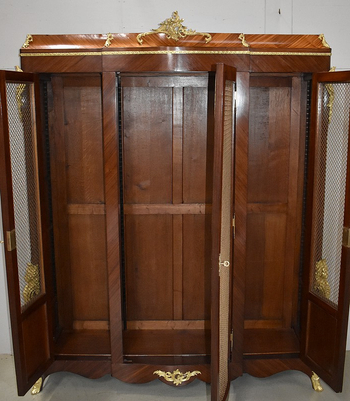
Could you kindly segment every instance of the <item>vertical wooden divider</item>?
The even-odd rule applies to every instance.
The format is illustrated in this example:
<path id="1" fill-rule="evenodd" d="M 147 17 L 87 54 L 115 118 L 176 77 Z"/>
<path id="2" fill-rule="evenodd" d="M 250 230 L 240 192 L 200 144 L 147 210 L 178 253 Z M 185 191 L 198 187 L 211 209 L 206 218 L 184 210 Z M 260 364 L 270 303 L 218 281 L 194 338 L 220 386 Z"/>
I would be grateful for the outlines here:
<path id="1" fill-rule="evenodd" d="M 183 200 L 183 87 L 175 87 L 173 90 L 173 191 L 172 198 L 173 204 L 182 204 Z M 183 317 L 183 234 L 183 218 L 182 214 L 176 215 L 173 215 L 173 320 L 181 320 Z"/>
<path id="2" fill-rule="evenodd" d="M 105 198 L 106 206 L 106 230 L 107 252 L 108 281 L 110 313 L 110 332 L 112 367 L 112 375 L 115 376 L 118 364 L 123 363 L 123 340 L 122 335 L 123 329 L 121 299 L 120 258 L 120 209 L 119 198 L 120 194 L 119 179 L 118 137 L 120 134 L 118 131 L 117 87 L 116 74 L 113 72 L 106 72 L 102 74 L 103 133 L 104 155 Z"/>
<path id="3" fill-rule="evenodd" d="M 302 183 L 299 170 L 304 166 L 300 159 L 300 151 L 303 144 L 300 122 L 301 114 L 300 98 L 301 98 L 301 80 L 295 77 L 292 79 L 291 104 L 291 128 L 290 143 L 289 176 L 288 201 L 287 224 L 286 241 L 285 258 L 286 264 L 290 263 L 290 269 L 285 269 L 284 286 L 284 297 L 288 300 L 293 299 L 293 293 L 298 292 L 293 281 L 295 269 L 298 272 L 299 264 L 299 256 L 300 244 L 295 240 L 300 237 L 301 226 L 300 228 L 301 215 L 301 211 L 298 205 L 302 205 L 302 192 L 303 188 L 298 183 Z M 290 327 L 292 323 L 293 313 L 293 304 L 290 302 L 284 302 L 283 307 L 283 323 L 284 327 Z M 298 227 L 292 231 L 289 227 Z"/>
<path id="4" fill-rule="evenodd" d="M 56 265 L 56 274 L 58 297 L 60 299 L 59 318 L 60 325 L 65 328 L 72 328 L 73 324 L 72 291 L 72 285 L 70 259 L 70 245 L 69 226 L 67 208 L 67 186 L 66 163 L 66 151 L 64 117 L 64 87 L 62 77 L 57 76 L 52 78 L 52 104 L 49 104 L 51 110 L 49 127 L 51 139 L 50 144 L 51 168 L 52 203 L 54 227 L 54 241 Z"/>

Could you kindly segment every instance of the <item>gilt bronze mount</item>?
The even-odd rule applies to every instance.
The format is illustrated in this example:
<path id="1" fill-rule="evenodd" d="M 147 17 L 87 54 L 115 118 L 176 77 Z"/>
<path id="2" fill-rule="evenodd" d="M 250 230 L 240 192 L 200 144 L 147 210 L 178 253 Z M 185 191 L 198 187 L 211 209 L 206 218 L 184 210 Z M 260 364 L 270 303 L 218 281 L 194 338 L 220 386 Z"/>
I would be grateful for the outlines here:
<path id="1" fill-rule="evenodd" d="M 164 378 L 166 381 L 171 382 L 176 386 L 178 386 L 189 380 L 190 380 L 190 378 L 198 375 L 202 373 L 200 371 L 196 371 L 190 372 L 190 371 L 183 373 L 178 369 L 174 370 L 176 371 L 170 372 L 166 372 L 159 370 L 158 370 L 153 373 L 157 375 L 161 378 Z"/>
<path id="2" fill-rule="evenodd" d="M 159 28 L 150 30 L 152 31 L 141 33 L 137 36 L 137 40 L 140 45 L 144 42 L 142 38 L 148 35 L 157 34 L 161 33 L 165 34 L 168 39 L 172 39 L 176 41 L 180 39 L 186 38 L 186 36 L 193 36 L 200 35 L 205 37 L 205 43 L 209 43 L 212 39 L 211 35 L 208 33 L 197 32 L 194 30 L 188 28 L 182 24 L 185 21 L 178 16 L 178 11 L 174 11 L 171 18 L 165 20 L 159 24 Z"/>

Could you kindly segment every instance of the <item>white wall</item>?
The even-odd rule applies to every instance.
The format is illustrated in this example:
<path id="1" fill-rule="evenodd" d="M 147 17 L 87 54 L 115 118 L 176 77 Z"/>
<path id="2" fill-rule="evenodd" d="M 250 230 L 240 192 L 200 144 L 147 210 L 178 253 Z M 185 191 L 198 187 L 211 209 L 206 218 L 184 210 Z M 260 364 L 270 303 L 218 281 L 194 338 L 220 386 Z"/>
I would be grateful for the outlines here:
<path id="1" fill-rule="evenodd" d="M 176 2 L 167 2 L 163 0 L 107 0 L 96 2 L 81 0 L 16 0 L 0 0 L 0 69 L 11 69 L 20 64 L 18 52 L 28 33 L 35 34 L 133 32 L 143 32 L 157 27 L 158 23 L 171 16 L 172 11 L 178 10 L 180 17 L 185 19 L 184 23 L 187 27 L 198 31 L 219 32 L 319 34 L 323 32 L 333 51 L 332 64 L 339 69 L 350 69 L 350 50 L 347 41 L 350 36 L 350 25 L 348 19 L 350 12 L 350 0 L 344 0 L 223 0 L 219 1 L 205 0 L 176 0 Z M 8 313 L 5 293 L 3 249 L 0 249 L 0 353 L 11 353 L 11 345 L 9 336 Z M 346 347 L 350 350 L 350 335 Z"/>

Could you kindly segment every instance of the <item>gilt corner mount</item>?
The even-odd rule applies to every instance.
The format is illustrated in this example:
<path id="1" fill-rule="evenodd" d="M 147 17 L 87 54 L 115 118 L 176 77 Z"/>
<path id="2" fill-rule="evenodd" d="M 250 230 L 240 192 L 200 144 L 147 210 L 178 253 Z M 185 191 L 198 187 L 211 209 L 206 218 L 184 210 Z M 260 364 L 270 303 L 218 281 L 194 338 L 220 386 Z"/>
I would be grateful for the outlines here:
<path id="1" fill-rule="evenodd" d="M 22 46 L 22 48 L 26 48 L 25 49 L 29 47 L 30 43 L 33 42 L 33 36 L 31 34 L 27 34 L 25 41 Z"/>
<path id="2" fill-rule="evenodd" d="M 144 44 L 142 38 L 149 35 L 161 33 L 166 34 L 167 39 L 172 39 L 176 41 L 183 38 L 187 36 L 193 36 L 200 35 L 205 37 L 205 43 L 209 43 L 212 39 L 211 35 L 209 33 L 197 32 L 195 30 L 189 29 L 183 25 L 184 19 L 181 19 L 178 14 L 178 11 L 174 11 L 171 18 L 165 20 L 159 24 L 159 28 L 150 30 L 152 31 L 137 34 L 137 40 L 140 45 Z"/>

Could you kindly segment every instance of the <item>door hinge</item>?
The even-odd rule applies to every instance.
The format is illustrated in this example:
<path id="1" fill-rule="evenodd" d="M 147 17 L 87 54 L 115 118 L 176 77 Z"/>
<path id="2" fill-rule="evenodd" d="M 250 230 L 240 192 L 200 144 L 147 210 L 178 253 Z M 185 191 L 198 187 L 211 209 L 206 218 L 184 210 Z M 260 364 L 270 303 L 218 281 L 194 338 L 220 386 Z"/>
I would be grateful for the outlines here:
<path id="1" fill-rule="evenodd" d="M 233 239 L 235 238 L 236 228 L 235 214 L 233 214 L 232 224 L 233 234 Z"/>
<path id="2" fill-rule="evenodd" d="M 233 333 L 233 329 L 230 334 L 230 353 L 232 353 L 233 349 L 233 340 L 234 338 Z"/>
<path id="3" fill-rule="evenodd" d="M 342 245 L 345 247 L 350 248 L 350 228 L 348 227 L 343 227 L 343 234 Z"/>
<path id="4" fill-rule="evenodd" d="M 16 249 L 16 238 L 15 229 L 6 232 L 6 238 L 7 250 L 10 252 Z"/>

